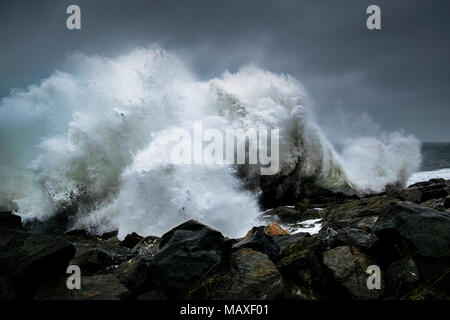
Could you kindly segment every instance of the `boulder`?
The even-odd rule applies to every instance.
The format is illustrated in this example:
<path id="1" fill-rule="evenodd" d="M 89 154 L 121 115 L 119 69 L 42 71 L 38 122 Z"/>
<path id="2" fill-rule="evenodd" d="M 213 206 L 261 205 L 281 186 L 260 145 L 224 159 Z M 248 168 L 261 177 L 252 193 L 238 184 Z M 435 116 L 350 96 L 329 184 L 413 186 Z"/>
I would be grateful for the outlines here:
<path id="1" fill-rule="evenodd" d="M 280 249 L 277 243 L 273 239 L 272 237 L 267 235 L 264 231 L 264 227 L 253 227 L 247 234 L 243 239 L 237 242 L 232 245 L 232 250 L 236 251 L 245 248 L 251 248 L 254 250 L 262 252 L 268 256 L 272 259 L 276 258 L 280 254 Z"/>
<path id="2" fill-rule="evenodd" d="M 445 209 L 449 209 L 450 207 L 450 196 L 447 196 L 444 201 L 444 207 Z"/>
<path id="3" fill-rule="evenodd" d="M 296 286 L 297 288 L 301 288 L 302 293 L 301 295 L 303 299 L 316 299 L 334 297 L 334 289 L 333 284 L 329 282 L 321 262 L 321 247 L 319 238 L 308 234 L 302 237 L 295 243 L 285 248 L 276 261 L 276 266 L 285 280 Z"/>
<path id="4" fill-rule="evenodd" d="M 121 282 L 124 285 L 134 294 L 141 293 L 150 287 L 151 261 L 152 260 L 137 256 L 139 257 L 134 257 L 129 260 L 122 263 L 114 272 L 116 276 Z"/>
<path id="5" fill-rule="evenodd" d="M 119 244 L 121 245 L 130 249 L 131 249 L 145 237 L 143 237 L 134 232 L 132 233 L 127 235 L 123 241 Z"/>
<path id="6" fill-rule="evenodd" d="M 66 285 L 66 278 L 57 278 L 41 284 L 36 290 L 36 293 L 34 297 L 35 300 L 120 300 L 127 296 L 129 292 L 125 286 L 112 274 L 101 274 L 103 275 L 87 276 L 81 276 L 81 289 L 75 289 L 69 290 Z"/>
<path id="7" fill-rule="evenodd" d="M 282 292 L 283 288 L 282 279 L 281 275 L 267 255 L 249 248 L 242 248 L 232 254 L 229 262 L 225 263 L 218 272 L 214 271 L 204 277 L 200 283 L 191 290 L 187 296 L 188 299 L 228 300 L 253 300 L 274 299 Z"/>
<path id="8" fill-rule="evenodd" d="M 289 246 L 296 243 L 297 242 L 301 239 L 305 237 L 310 237 L 309 233 L 308 233 L 301 232 L 290 235 L 277 235 L 273 236 L 274 241 L 277 243 L 281 250 L 283 250 Z"/>
<path id="9" fill-rule="evenodd" d="M 290 232 L 282 228 L 278 223 L 274 222 L 265 227 L 264 229 L 264 233 L 269 236 L 274 237 L 272 236 L 283 235 L 290 235 Z"/>
<path id="10" fill-rule="evenodd" d="M 223 242 L 223 235 L 219 232 L 194 220 L 190 220 L 171 230 L 162 236 L 159 245 L 159 252 L 153 258 L 151 269 L 151 275 L 152 283 L 156 289 L 167 292 L 171 297 L 178 296 L 189 289 L 212 267 L 220 263 L 222 258 Z"/>
<path id="11" fill-rule="evenodd" d="M 385 247 L 393 246 L 403 239 L 412 244 L 414 252 L 412 254 L 430 258 L 441 258 L 450 256 L 450 214 L 407 202 L 391 205 L 384 213 L 380 215 L 373 229 L 378 238 L 383 241 Z"/>
<path id="12" fill-rule="evenodd" d="M 12 213 L 13 212 L 0 212 L 0 227 L 7 228 L 13 228 L 11 229 L 17 228 L 21 228 L 22 224 L 21 223 L 21 217 Z"/>
<path id="13" fill-rule="evenodd" d="M 109 270 L 107 269 L 114 265 L 115 259 L 114 254 L 110 251 L 105 250 L 100 248 L 93 248 L 91 249 L 81 249 L 77 251 L 75 258 L 71 260 L 70 264 L 79 266 L 83 275 L 93 275 L 99 273 L 103 273 Z"/>
<path id="14" fill-rule="evenodd" d="M 369 257 L 356 248 L 348 246 L 341 246 L 328 250 L 323 253 L 323 262 L 329 269 L 332 273 L 335 279 L 349 295 L 352 299 L 374 299 L 379 298 L 383 295 L 384 289 L 384 285 L 382 285 L 381 289 L 369 289 L 367 285 L 367 281 L 369 274 L 365 272 L 370 265 L 376 265 L 376 263 Z"/>
<path id="15" fill-rule="evenodd" d="M 28 298 L 32 292 L 35 283 L 47 278 L 56 276 L 60 274 L 64 274 L 69 263 L 75 252 L 74 246 L 67 241 L 59 237 L 32 234 L 17 230 L 0 228 L 0 273 L 8 277 L 13 284 L 18 298 Z"/>
<path id="16" fill-rule="evenodd" d="M 350 245 L 355 246 L 360 248 L 369 249 L 373 248 L 378 241 L 377 236 L 373 232 L 358 228 L 352 227 L 348 227 L 345 223 L 336 222 L 334 223 L 330 223 L 325 226 L 320 230 L 319 235 L 324 247 L 328 249 L 343 245 Z"/>
<path id="17" fill-rule="evenodd" d="M 390 296 L 402 296 L 412 291 L 419 286 L 418 282 L 420 279 L 419 271 L 416 264 L 414 260 L 409 257 L 404 258 L 393 262 L 388 265 L 385 275 L 386 291 Z"/>

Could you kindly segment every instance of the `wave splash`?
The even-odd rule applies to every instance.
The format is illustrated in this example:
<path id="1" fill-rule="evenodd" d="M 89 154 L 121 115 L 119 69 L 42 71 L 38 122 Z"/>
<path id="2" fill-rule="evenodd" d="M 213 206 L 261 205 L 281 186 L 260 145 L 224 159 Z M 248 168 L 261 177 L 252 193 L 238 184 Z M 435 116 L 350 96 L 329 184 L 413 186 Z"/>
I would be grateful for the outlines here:
<path id="1" fill-rule="evenodd" d="M 280 132 L 280 169 L 282 176 L 294 172 L 299 180 L 313 178 L 319 186 L 336 191 L 360 193 L 380 192 L 387 184 L 404 183 L 420 164 L 420 143 L 413 137 L 395 133 L 381 137 L 359 137 L 347 142 L 342 152 L 338 153 L 313 121 L 308 95 L 299 81 L 288 75 L 277 75 L 249 65 L 234 73 L 225 72 L 220 78 L 202 81 L 176 57 L 156 47 L 148 49 L 136 49 L 127 54 L 114 58 L 78 55 L 72 57 L 72 71 L 56 72 L 39 84 L 22 91 L 14 91 L 0 101 L 0 142 L 2 156 L 0 160 L 0 208 L 16 209 L 24 220 L 45 220 L 65 210 L 73 210 L 71 227 L 86 227 L 98 232 L 119 228 L 119 238 L 133 231 L 142 234 L 159 235 L 188 218 L 197 219 L 231 236 L 241 236 L 256 223 L 259 214 L 258 193 L 244 189 L 245 180 L 250 179 L 253 172 L 250 168 L 238 179 L 235 167 L 224 165 L 173 165 L 169 158 L 173 146 L 172 133 L 179 128 L 191 128 L 194 121 L 201 121 L 204 127 L 224 130 L 228 128 L 278 128 Z"/>

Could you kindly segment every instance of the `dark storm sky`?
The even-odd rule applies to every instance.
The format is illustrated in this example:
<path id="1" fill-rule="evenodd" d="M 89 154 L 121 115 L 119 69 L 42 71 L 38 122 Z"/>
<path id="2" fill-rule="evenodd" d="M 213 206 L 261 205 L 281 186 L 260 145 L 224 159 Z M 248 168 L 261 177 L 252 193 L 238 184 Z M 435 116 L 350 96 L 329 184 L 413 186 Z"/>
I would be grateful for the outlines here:
<path id="1" fill-rule="evenodd" d="M 64 69 L 65 56 L 77 51 L 89 54 L 116 55 L 136 46 L 157 43 L 187 60 L 202 79 L 220 75 L 225 70 L 235 71 L 240 66 L 251 62 L 269 71 L 290 73 L 302 81 L 314 101 L 319 121 L 324 127 L 345 130 L 358 125 L 359 117 L 366 114 L 385 131 L 403 129 L 424 141 L 450 141 L 450 18 L 450 1 L 426 0 L 367 1 L 363 0 L 327 1 L 322 0 L 308 1 L 249 1 L 245 0 L 171 1 L 60 0 L 48 1 L 1 0 L 0 8 L 0 96 L 6 96 L 12 87 L 26 87 L 49 75 L 56 69 Z M 365 28 L 366 9 L 369 4 L 378 4 L 382 11 L 382 31 L 370 31 Z M 82 13 L 82 31 L 70 31 L 65 28 L 66 9 L 69 4 L 80 5 Z M 361 122 L 360 129 L 366 129 L 366 122 Z"/>

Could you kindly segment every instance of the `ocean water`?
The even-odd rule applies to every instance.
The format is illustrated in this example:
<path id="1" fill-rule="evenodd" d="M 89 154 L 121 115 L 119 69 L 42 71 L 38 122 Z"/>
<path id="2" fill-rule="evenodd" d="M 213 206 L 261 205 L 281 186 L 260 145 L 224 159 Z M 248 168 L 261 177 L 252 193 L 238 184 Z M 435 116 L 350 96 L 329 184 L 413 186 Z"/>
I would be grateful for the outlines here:
<path id="1" fill-rule="evenodd" d="M 404 183 L 420 168 L 420 143 L 415 137 L 396 132 L 386 133 L 371 137 L 350 137 L 337 152 L 314 120 L 315 115 L 309 95 L 298 80 L 286 74 L 275 74 L 252 65 L 245 66 L 235 73 L 226 72 L 207 81 L 199 80 L 194 71 L 176 56 L 157 47 L 135 49 L 118 57 L 87 56 L 80 54 L 73 56 L 67 70 L 55 71 L 50 77 L 28 87 L 14 90 L 0 101 L 0 209 L 14 209 L 25 221 L 32 219 L 44 220 L 70 209 L 73 213 L 71 228 L 84 227 L 96 232 L 118 229 L 120 238 L 133 231 L 145 235 L 160 235 L 188 218 L 196 219 L 221 231 L 228 236 L 242 236 L 259 220 L 258 192 L 247 191 L 242 186 L 252 171 L 237 178 L 235 167 L 224 165 L 174 165 L 169 157 L 175 143 L 172 138 L 177 129 L 191 129 L 194 122 L 201 121 L 204 127 L 222 130 L 229 128 L 271 128 L 280 130 L 280 170 L 284 175 L 296 171 L 298 179 L 314 179 L 318 185 L 333 190 L 363 194 L 382 191 L 387 184 Z"/>
<path id="2" fill-rule="evenodd" d="M 426 181 L 430 179 L 439 178 L 450 179 L 450 143 L 423 143 L 421 148 L 422 158 L 422 162 L 419 170 L 411 175 L 408 179 L 406 185 L 408 186 L 417 182 Z"/>

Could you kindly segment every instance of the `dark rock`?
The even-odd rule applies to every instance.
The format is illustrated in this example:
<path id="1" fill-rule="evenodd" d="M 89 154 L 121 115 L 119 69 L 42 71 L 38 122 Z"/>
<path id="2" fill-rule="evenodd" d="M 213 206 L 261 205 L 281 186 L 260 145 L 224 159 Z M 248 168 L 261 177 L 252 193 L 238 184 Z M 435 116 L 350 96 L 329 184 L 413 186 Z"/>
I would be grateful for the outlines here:
<path id="1" fill-rule="evenodd" d="M 21 217 L 12 213 L 13 212 L 0 212 L 0 227 L 7 228 L 21 228 L 22 224 L 21 223 Z"/>
<path id="2" fill-rule="evenodd" d="M 274 237 L 272 236 L 285 235 L 290 235 L 290 232 L 282 228 L 278 223 L 274 222 L 265 227 L 264 229 L 264 233 L 269 236 Z"/>
<path id="3" fill-rule="evenodd" d="M 450 207 L 450 196 L 447 196 L 444 201 L 444 207 L 445 209 L 449 209 Z"/>
<path id="4" fill-rule="evenodd" d="M 134 257 L 129 260 L 122 263 L 114 272 L 116 276 L 133 294 L 140 293 L 144 291 L 150 287 L 151 265 L 151 260 L 146 258 L 138 257 Z"/>
<path id="5" fill-rule="evenodd" d="M 73 256 L 75 252 L 74 246 L 70 243 L 62 238 L 42 235 L 31 234 L 17 230 L 6 229 L 0 228 L 0 273 L 6 275 L 14 285 L 17 298 L 29 298 L 35 283 L 47 278 L 56 276 L 59 274 L 64 274 L 70 260 Z"/>
<path id="6" fill-rule="evenodd" d="M 387 293 L 391 296 L 402 296 L 412 291 L 418 286 L 418 282 L 420 279 L 419 271 L 415 262 L 410 257 L 406 257 L 406 258 L 399 260 L 393 262 L 388 265 L 386 272 L 386 289 Z"/>
<path id="7" fill-rule="evenodd" d="M 424 257 L 439 258 L 450 256 L 450 214 L 434 210 L 430 208 L 421 206 L 407 202 L 391 205 L 384 213 L 380 215 L 374 227 L 374 232 L 387 248 L 399 242 L 399 239 L 404 239 L 413 245 L 414 254 Z"/>
<path id="8" fill-rule="evenodd" d="M 106 232 L 101 235 L 101 238 L 105 240 L 107 240 L 118 236 L 118 232 L 117 230 L 113 230 L 115 231 Z"/>
<path id="9" fill-rule="evenodd" d="M 420 202 L 424 202 L 433 199 L 445 198 L 448 194 L 448 190 L 450 185 L 445 179 L 430 179 L 429 181 L 421 182 L 412 185 L 407 188 L 410 189 L 415 189 L 419 190 L 422 194 Z"/>
<path id="10" fill-rule="evenodd" d="M 135 245 L 131 251 L 131 254 L 135 255 L 137 254 L 141 256 L 145 256 L 147 258 L 151 258 L 159 251 L 159 247 L 160 237 L 148 236 L 144 238 L 139 242 L 139 243 Z"/>
<path id="11" fill-rule="evenodd" d="M 319 236 L 325 248 L 328 249 L 343 245 L 350 245 L 355 246 L 360 248 L 369 249 L 373 247 L 378 241 L 378 239 L 374 233 L 359 228 L 349 227 L 345 224 L 337 222 L 328 224 L 321 229 L 319 233 Z"/>
<path id="12" fill-rule="evenodd" d="M 329 298 L 335 296 L 334 286 L 329 281 L 321 262 L 321 249 L 320 240 L 315 236 L 306 235 L 294 244 L 287 247 L 283 250 L 276 262 L 276 267 L 281 273 L 284 279 L 288 281 L 292 284 L 301 289 L 301 294 L 302 298 L 312 299 Z"/>
<path id="13" fill-rule="evenodd" d="M 80 268 L 83 275 L 92 275 L 108 271 L 108 267 L 114 265 L 115 259 L 113 252 L 98 248 L 92 248 L 94 249 L 80 250 L 76 253 L 76 257 L 69 263 L 72 265 L 78 265 Z"/>
<path id="14" fill-rule="evenodd" d="M 223 234 L 194 220 L 190 220 L 171 230 L 162 236 L 159 245 L 159 251 L 153 258 L 151 270 L 151 279 L 155 289 L 165 291 L 171 296 L 178 296 L 189 289 L 212 267 L 220 263 L 223 249 Z"/>
<path id="15" fill-rule="evenodd" d="M 232 250 L 236 251 L 245 248 L 251 248 L 254 250 L 259 251 L 267 255 L 270 259 L 274 259 L 278 256 L 280 252 L 280 248 L 277 244 L 273 239 L 273 238 L 265 234 L 264 227 L 253 227 L 248 233 L 245 238 L 236 243 L 232 245 Z"/>
<path id="16" fill-rule="evenodd" d="M 278 207 L 276 208 L 265 212 L 263 216 L 267 218 L 271 217 L 276 218 L 281 222 L 284 223 L 293 223 L 299 220 L 300 213 L 297 209 L 288 207 Z"/>
<path id="17" fill-rule="evenodd" d="M 126 297 L 129 292 L 125 286 L 112 274 L 102 274 L 104 275 L 86 276 L 81 276 L 81 289 L 75 289 L 69 290 L 66 285 L 66 278 L 62 277 L 62 278 L 53 279 L 39 286 L 33 299 L 40 300 L 118 300 Z"/>
<path id="18" fill-rule="evenodd" d="M 123 241 L 121 243 L 122 246 L 126 247 L 131 249 L 132 248 L 144 238 L 134 232 L 132 233 L 127 235 Z"/>
<path id="19" fill-rule="evenodd" d="M 369 275 L 366 271 L 369 266 L 376 264 L 372 259 L 360 251 L 356 248 L 348 246 L 341 246 L 330 250 L 325 251 L 323 254 L 323 262 L 331 271 L 337 282 L 341 284 L 350 297 L 357 299 L 374 299 L 379 298 L 383 295 L 384 289 L 383 283 L 381 289 L 368 289 L 367 282 Z"/>
<path id="20" fill-rule="evenodd" d="M 250 300 L 273 299 L 279 295 L 283 290 L 282 277 L 270 259 L 265 254 L 255 251 L 250 248 L 242 248 L 232 254 L 229 262 L 225 264 L 219 272 L 210 272 L 213 274 L 207 274 L 204 278 L 194 289 L 190 291 L 187 297 L 188 299 L 229 300 Z"/>
<path id="21" fill-rule="evenodd" d="M 283 250 L 287 247 L 297 242 L 301 239 L 305 237 L 309 237 L 309 233 L 305 233 L 301 232 L 296 234 L 288 235 L 279 235 L 273 236 L 274 241 L 277 243 L 281 250 Z"/>

